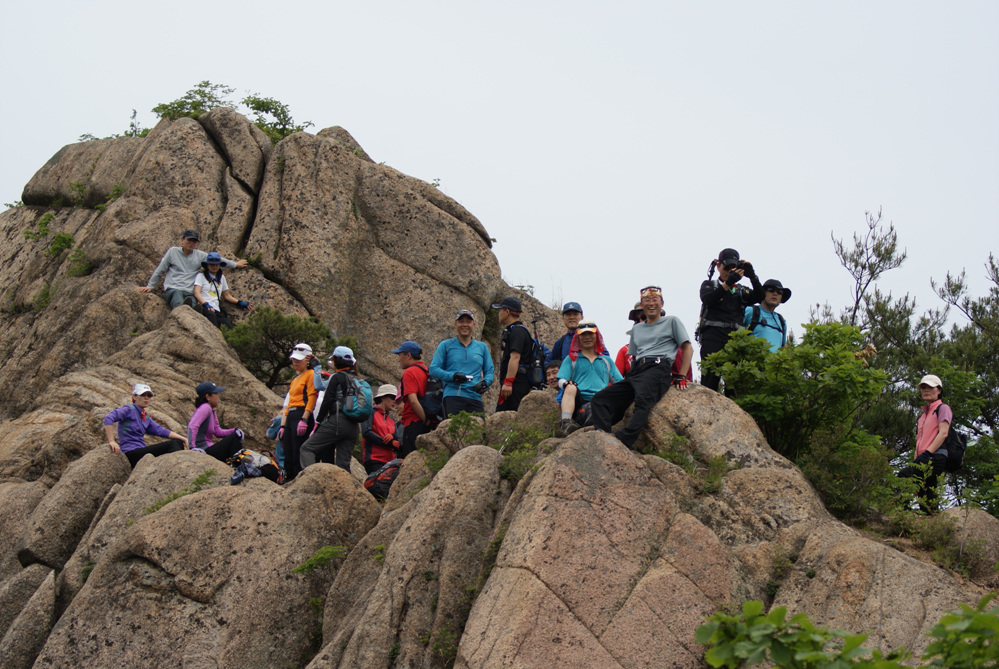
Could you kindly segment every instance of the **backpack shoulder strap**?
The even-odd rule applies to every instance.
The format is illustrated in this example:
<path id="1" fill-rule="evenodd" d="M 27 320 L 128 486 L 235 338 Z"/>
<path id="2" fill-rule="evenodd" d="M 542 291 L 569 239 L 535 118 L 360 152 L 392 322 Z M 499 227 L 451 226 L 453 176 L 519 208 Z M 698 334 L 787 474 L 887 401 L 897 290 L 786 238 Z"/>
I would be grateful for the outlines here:
<path id="1" fill-rule="evenodd" d="M 749 332 L 753 332 L 760 323 L 761 317 L 761 309 L 758 303 L 752 306 L 752 314 L 751 321 L 748 327 Z"/>
<path id="2" fill-rule="evenodd" d="M 786 325 L 786 321 L 782 314 L 776 313 L 779 320 L 781 326 L 782 340 L 782 346 L 786 345 L 787 337 Z"/>

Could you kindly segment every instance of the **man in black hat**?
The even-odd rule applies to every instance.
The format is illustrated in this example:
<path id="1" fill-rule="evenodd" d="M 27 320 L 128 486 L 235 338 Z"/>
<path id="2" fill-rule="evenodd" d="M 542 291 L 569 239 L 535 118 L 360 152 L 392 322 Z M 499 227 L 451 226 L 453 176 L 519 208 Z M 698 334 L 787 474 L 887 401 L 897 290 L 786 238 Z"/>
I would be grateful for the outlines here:
<path id="1" fill-rule="evenodd" d="M 496 411 L 516 411 L 522 399 L 530 392 L 531 386 L 527 373 L 534 342 L 528 329 L 520 320 L 522 309 L 520 301 L 513 297 L 506 297 L 500 303 L 491 305 L 493 309 L 498 309 L 498 320 L 504 328 L 501 334 L 501 359 L 498 371 L 502 379 Z"/>
<path id="2" fill-rule="evenodd" d="M 140 292 L 152 292 L 163 277 L 164 283 L 164 299 L 172 309 L 186 303 L 193 307 L 198 307 L 193 291 L 195 279 L 208 255 L 207 253 L 197 248 L 199 236 L 195 230 L 187 229 L 182 234 L 180 246 L 172 247 L 167 250 L 146 286 L 141 288 Z M 243 268 L 248 264 L 244 258 L 237 261 L 221 258 L 227 267 Z"/>
<path id="3" fill-rule="evenodd" d="M 744 325 L 756 336 L 765 339 L 769 342 L 771 351 L 775 351 L 787 344 L 787 329 L 786 322 L 783 316 L 775 312 L 778 305 L 788 301 L 791 295 L 790 289 L 783 287 L 780 281 L 775 279 L 769 279 L 762 284 L 766 295 L 760 304 L 746 307 L 744 317 Z"/>

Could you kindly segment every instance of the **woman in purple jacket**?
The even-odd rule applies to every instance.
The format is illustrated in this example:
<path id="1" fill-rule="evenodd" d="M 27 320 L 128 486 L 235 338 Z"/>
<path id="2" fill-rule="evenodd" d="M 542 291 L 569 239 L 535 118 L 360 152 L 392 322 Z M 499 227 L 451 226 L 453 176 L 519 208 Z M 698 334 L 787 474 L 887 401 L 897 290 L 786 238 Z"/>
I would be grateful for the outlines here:
<path id="1" fill-rule="evenodd" d="M 188 424 L 188 438 L 193 448 L 197 448 L 223 462 L 242 449 L 243 433 L 240 429 L 221 429 L 215 412 L 220 400 L 220 395 L 227 388 L 216 386 L 213 382 L 205 381 L 197 386 L 195 403 L 196 409 Z"/>
<path id="2" fill-rule="evenodd" d="M 152 392 L 148 385 L 139 383 L 134 386 L 132 393 L 132 404 L 121 407 L 107 414 L 104 420 L 105 431 L 108 443 L 113 452 L 125 454 L 133 468 L 143 456 L 149 454 L 156 456 L 188 448 L 188 439 L 159 425 L 148 416 L 146 410 L 151 402 Z M 169 441 L 147 446 L 144 437 L 147 433 L 170 439 Z M 114 432 L 114 423 L 118 424 L 116 442 Z"/>

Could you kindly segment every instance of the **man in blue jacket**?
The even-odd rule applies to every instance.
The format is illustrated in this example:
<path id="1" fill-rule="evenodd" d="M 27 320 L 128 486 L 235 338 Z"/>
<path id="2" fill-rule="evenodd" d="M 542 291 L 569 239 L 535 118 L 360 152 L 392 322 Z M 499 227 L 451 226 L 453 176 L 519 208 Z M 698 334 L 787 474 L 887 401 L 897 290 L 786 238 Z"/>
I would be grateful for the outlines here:
<path id="1" fill-rule="evenodd" d="M 445 415 L 449 417 L 461 411 L 473 413 L 484 413 L 482 395 L 491 384 L 494 377 L 494 366 L 488 346 L 482 342 L 473 339 L 474 315 L 471 311 L 463 309 L 457 313 L 455 320 L 456 337 L 442 341 L 435 350 L 429 370 L 431 375 L 440 380 L 443 385 L 443 404 Z"/>
<path id="2" fill-rule="evenodd" d="M 561 362 L 569 353 L 569 348 L 579 322 L 582 318 L 583 314 L 581 305 L 577 302 L 567 302 L 562 309 L 562 320 L 568 331 L 554 343 L 546 359 L 546 363 L 554 361 Z"/>

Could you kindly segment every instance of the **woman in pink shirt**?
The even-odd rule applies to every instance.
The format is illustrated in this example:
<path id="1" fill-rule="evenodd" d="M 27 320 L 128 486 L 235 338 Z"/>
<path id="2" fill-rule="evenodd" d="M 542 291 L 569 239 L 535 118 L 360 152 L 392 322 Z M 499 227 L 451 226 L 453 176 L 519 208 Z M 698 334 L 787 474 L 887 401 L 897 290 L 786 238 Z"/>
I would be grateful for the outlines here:
<path id="1" fill-rule="evenodd" d="M 216 386 L 213 382 L 207 381 L 197 385 L 195 403 L 196 409 L 188 424 L 188 439 L 192 449 L 197 448 L 223 462 L 242 449 L 243 433 L 240 429 L 221 429 L 215 412 L 220 400 L 220 395 L 227 388 Z"/>
<path id="2" fill-rule="evenodd" d="M 937 375 L 926 375 L 920 380 L 919 389 L 922 400 L 926 403 L 922 408 L 917 423 L 917 433 L 914 465 L 905 467 L 897 476 L 901 477 L 919 477 L 921 481 L 918 497 L 920 509 L 928 515 L 936 510 L 936 488 L 939 475 L 944 472 L 948 453 L 943 446 L 953 421 L 953 414 L 951 408 L 942 402 L 942 382 Z"/>

